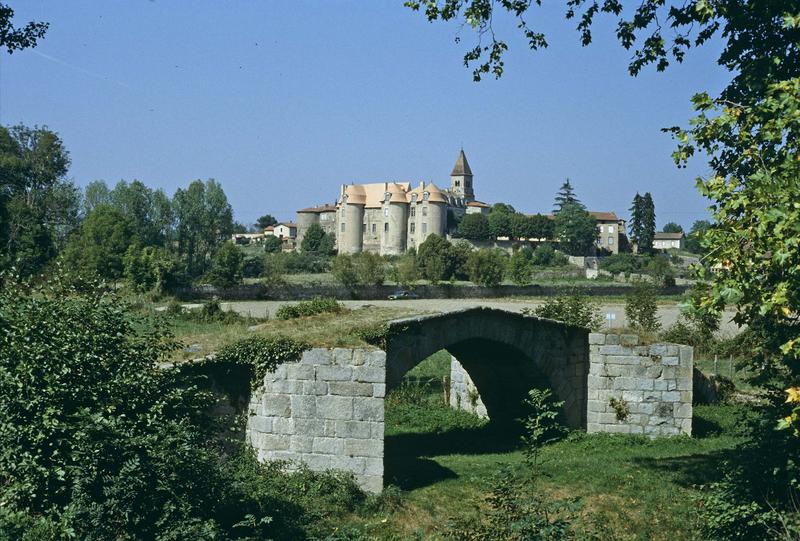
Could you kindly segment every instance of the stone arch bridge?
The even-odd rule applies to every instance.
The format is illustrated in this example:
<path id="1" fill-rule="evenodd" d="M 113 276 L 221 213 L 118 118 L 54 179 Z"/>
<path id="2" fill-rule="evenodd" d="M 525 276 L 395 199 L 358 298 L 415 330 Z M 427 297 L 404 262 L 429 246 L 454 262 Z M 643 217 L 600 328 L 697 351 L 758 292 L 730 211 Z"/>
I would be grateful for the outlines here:
<path id="1" fill-rule="evenodd" d="M 584 328 L 498 309 L 474 308 L 460 311 L 390 321 L 384 349 L 317 348 L 306 351 L 298 362 L 283 364 L 264 378 L 264 384 L 250 399 L 246 436 L 261 460 L 286 460 L 305 463 L 312 469 L 338 469 L 352 472 L 365 489 L 378 492 L 383 486 L 384 460 L 384 400 L 387 391 L 399 385 L 406 373 L 434 352 L 445 349 L 452 355 L 449 398 L 451 407 L 466 409 L 500 423 L 519 418 L 521 402 L 532 387 L 551 387 L 557 400 L 564 401 L 563 418 L 569 426 L 593 432 L 603 431 L 665 435 L 691 432 L 692 348 L 670 344 L 639 345 L 636 335 L 590 333 Z M 613 408 L 611 397 L 627 404 L 627 415 L 621 415 Z"/>

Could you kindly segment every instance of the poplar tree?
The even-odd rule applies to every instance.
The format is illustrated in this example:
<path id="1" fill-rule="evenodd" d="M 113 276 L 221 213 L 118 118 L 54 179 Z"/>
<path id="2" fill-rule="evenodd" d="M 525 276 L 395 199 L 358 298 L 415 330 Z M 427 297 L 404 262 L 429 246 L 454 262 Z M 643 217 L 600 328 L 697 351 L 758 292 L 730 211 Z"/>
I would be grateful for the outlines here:
<path id="1" fill-rule="evenodd" d="M 642 226 L 639 246 L 639 250 L 643 252 L 648 252 L 652 251 L 656 227 L 656 219 L 654 203 L 650 192 L 646 192 L 642 198 Z"/>
<path id="2" fill-rule="evenodd" d="M 643 199 L 641 195 L 637 192 L 633 199 L 632 204 L 629 210 L 630 214 L 629 231 L 631 242 L 638 247 L 641 246 L 641 242 L 643 222 L 643 212 L 642 203 Z"/>

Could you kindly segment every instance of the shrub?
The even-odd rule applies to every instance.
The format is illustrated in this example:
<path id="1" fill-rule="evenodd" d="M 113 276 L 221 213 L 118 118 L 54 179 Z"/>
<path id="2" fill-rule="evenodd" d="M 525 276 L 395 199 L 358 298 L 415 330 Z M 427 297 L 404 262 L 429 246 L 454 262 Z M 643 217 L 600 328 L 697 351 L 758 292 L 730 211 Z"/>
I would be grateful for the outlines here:
<path id="1" fill-rule="evenodd" d="M 282 251 L 283 243 L 281 239 L 273 235 L 265 236 L 264 243 L 264 251 L 267 253 L 277 253 Z"/>
<path id="2" fill-rule="evenodd" d="M 533 264 L 539 266 L 547 266 L 551 264 L 556 254 L 555 250 L 550 244 L 545 244 L 536 247 L 533 251 L 532 257 L 531 259 Z"/>
<path id="3" fill-rule="evenodd" d="M 416 260 L 416 254 L 412 251 L 410 251 L 396 259 L 390 270 L 391 279 L 396 283 L 404 287 L 409 288 L 419 279 L 419 273 Z"/>
<path id="4" fill-rule="evenodd" d="M 647 273 L 659 284 L 666 287 L 675 286 L 675 278 L 674 271 L 667 256 L 658 254 L 652 257 L 646 268 Z"/>
<path id="5" fill-rule="evenodd" d="M 497 287 L 502 281 L 506 264 L 505 259 L 505 254 L 499 250 L 491 249 L 481 249 L 470 254 L 467 264 L 470 280 L 476 284 L 488 287 Z"/>
<path id="6" fill-rule="evenodd" d="M 275 313 L 276 318 L 284 320 L 293 319 L 301 317 L 305 317 L 322 313 L 340 313 L 344 307 L 333 298 L 328 298 L 316 297 L 311 300 L 288 305 L 281 306 Z"/>
<path id="7" fill-rule="evenodd" d="M 626 273 L 626 274 L 642 272 L 644 268 L 649 261 L 649 257 L 628 253 L 621 253 L 611 255 L 602 259 L 599 264 L 600 268 L 613 274 Z"/>
<path id="8" fill-rule="evenodd" d="M 347 288 L 352 288 L 358 285 L 363 286 L 378 286 L 383 284 L 386 273 L 384 260 L 378 255 L 370 252 L 361 252 L 361 253 L 350 255 L 340 254 L 334 258 L 332 266 L 332 272 L 335 278 Z"/>
<path id="9" fill-rule="evenodd" d="M 366 499 L 351 475 L 309 472 L 285 473 L 283 463 L 258 463 L 252 450 L 231 444 L 223 454 L 207 413 L 217 400 L 210 394 L 199 390 L 200 381 L 183 371 L 158 366 L 173 346 L 167 333 L 134 316 L 116 295 L 96 288 L 79 293 L 57 282 L 33 289 L 8 282 L 0 292 L 0 442 L 0 538 L 33 541 L 44 539 L 165 539 L 267 539 L 284 540 L 316 538 L 333 529 L 337 518 L 355 511 Z M 278 339 L 249 339 L 223 350 L 222 356 L 254 364 L 259 371 L 298 355 L 302 346 Z"/>
<path id="10" fill-rule="evenodd" d="M 455 268 L 455 259 L 453 256 L 451 244 L 444 238 L 435 234 L 431 234 L 424 242 L 420 244 L 417 254 L 416 260 L 422 278 L 429 280 L 433 283 L 449 279 L 454 274 Z"/>
<path id="11" fill-rule="evenodd" d="M 653 285 L 645 282 L 639 282 L 634 286 L 632 291 L 626 297 L 626 301 L 625 310 L 628 326 L 635 330 L 639 330 L 647 332 L 654 332 L 658 331 L 661 325 L 657 315 L 657 290 Z"/>
<path id="12" fill-rule="evenodd" d="M 158 294 L 163 294 L 176 288 L 188 285 L 189 279 L 184 266 L 176 256 L 163 248 L 151 246 L 141 248 L 133 243 L 128 249 L 123 260 L 125 280 L 128 286 L 135 292 L 139 293 L 154 292 Z"/>
<path id="13" fill-rule="evenodd" d="M 523 247 L 515 252 L 511 257 L 509 261 L 509 273 L 510 277 L 515 284 L 522 286 L 531 285 L 533 273 L 532 263 L 533 265 L 534 250 L 528 247 Z"/>
<path id="14" fill-rule="evenodd" d="M 596 303 L 576 288 L 555 297 L 546 299 L 543 305 L 532 309 L 526 308 L 522 310 L 523 314 L 561 321 L 566 323 L 596 330 L 601 328 L 603 321 L 599 307 Z"/>
<path id="15" fill-rule="evenodd" d="M 335 242 L 333 235 L 327 234 L 319 224 L 314 223 L 306 230 L 301 243 L 301 251 L 307 253 L 329 256 L 334 252 Z"/>
<path id="16" fill-rule="evenodd" d="M 242 273 L 243 277 L 248 278 L 255 278 L 261 276 L 264 270 L 264 259 L 261 255 L 257 257 L 246 257 L 243 262 Z"/>
<path id="17" fill-rule="evenodd" d="M 280 363 L 297 361 L 303 352 L 309 348 L 308 344 L 288 338 L 279 337 L 279 338 L 255 336 L 246 338 L 225 346 L 218 352 L 212 362 L 220 362 L 237 364 L 252 367 L 252 383 L 257 387 L 263 383 L 263 379 L 267 372 L 273 371 Z"/>
<path id="18" fill-rule="evenodd" d="M 475 251 L 471 243 L 461 240 L 459 240 L 452 243 L 451 255 L 453 259 L 453 275 L 456 279 L 463 280 L 468 280 L 469 278 L 468 262 L 470 255 Z"/>
<path id="19" fill-rule="evenodd" d="M 331 271 L 335 279 L 347 288 L 350 289 L 358 285 L 359 279 L 354 262 L 351 256 L 343 254 L 339 254 L 333 259 Z"/>
<path id="20" fill-rule="evenodd" d="M 331 259 L 329 256 L 315 253 L 295 252 L 280 252 L 272 254 L 265 255 L 265 265 L 273 265 L 282 269 L 282 274 L 319 273 L 324 273 L 329 271 L 331 263 Z"/>
<path id="21" fill-rule="evenodd" d="M 222 288 L 232 287 L 241 283 L 243 274 L 243 264 L 244 256 L 241 250 L 237 246 L 229 242 L 223 244 L 216 253 L 213 258 L 211 268 L 206 277 L 209 283 L 217 287 Z"/>

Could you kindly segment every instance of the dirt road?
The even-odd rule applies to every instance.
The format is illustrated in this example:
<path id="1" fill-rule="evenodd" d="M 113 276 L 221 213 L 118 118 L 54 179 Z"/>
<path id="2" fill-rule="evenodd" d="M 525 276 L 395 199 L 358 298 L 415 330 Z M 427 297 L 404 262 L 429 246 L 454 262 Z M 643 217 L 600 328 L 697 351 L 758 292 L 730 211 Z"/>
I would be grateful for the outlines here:
<path id="1" fill-rule="evenodd" d="M 340 301 L 349 308 L 356 308 L 364 306 L 382 306 L 407 308 L 421 312 L 447 312 L 471 307 L 484 306 L 513 311 L 519 311 L 527 307 L 534 307 L 541 304 L 541 301 L 521 300 L 510 298 L 500 299 L 426 299 L 390 301 L 386 300 L 356 301 Z M 221 303 L 225 310 L 233 310 L 241 314 L 257 317 L 272 316 L 281 305 L 293 303 L 286 301 L 242 301 Z M 609 302 L 601 304 L 601 311 L 606 317 L 607 325 L 611 327 L 618 327 L 626 325 L 624 302 L 617 303 Z M 680 310 L 676 303 L 659 304 L 658 313 L 663 327 L 668 327 L 677 321 Z M 733 312 L 726 312 L 723 316 L 721 334 L 726 335 L 735 334 L 739 328 L 732 322 Z"/>

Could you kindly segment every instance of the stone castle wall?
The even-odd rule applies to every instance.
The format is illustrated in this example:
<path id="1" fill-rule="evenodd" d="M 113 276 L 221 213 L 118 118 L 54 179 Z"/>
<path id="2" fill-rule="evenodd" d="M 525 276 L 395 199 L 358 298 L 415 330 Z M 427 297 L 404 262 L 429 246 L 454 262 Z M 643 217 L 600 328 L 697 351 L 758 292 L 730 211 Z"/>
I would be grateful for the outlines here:
<path id="1" fill-rule="evenodd" d="M 385 365 L 385 353 L 381 351 L 315 348 L 304 352 L 299 362 L 284 364 L 265 376 L 264 386 L 251 396 L 246 433 L 247 440 L 256 450 L 259 460 L 284 460 L 304 463 L 313 470 L 335 469 L 352 472 L 364 490 L 379 491 L 383 488 Z"/>
<path id="2" fill-rule="evenodd" d="M 589 337 L 589 348 L 590 368 L 588 379 L 587 432 L 606 432 L 640 434 L 655 436 L 691 434 L 692 424 L 693 362 L 693 348 L 689 346 L 663 343 L 648 345 L 639 345 L 639 337 L 635 335 L 591 333 Z"/>

